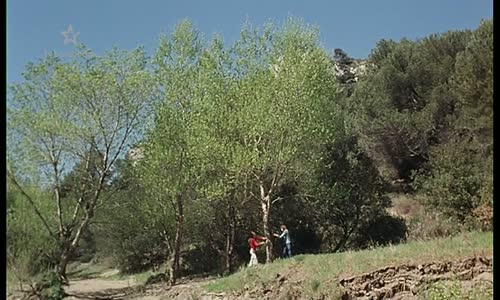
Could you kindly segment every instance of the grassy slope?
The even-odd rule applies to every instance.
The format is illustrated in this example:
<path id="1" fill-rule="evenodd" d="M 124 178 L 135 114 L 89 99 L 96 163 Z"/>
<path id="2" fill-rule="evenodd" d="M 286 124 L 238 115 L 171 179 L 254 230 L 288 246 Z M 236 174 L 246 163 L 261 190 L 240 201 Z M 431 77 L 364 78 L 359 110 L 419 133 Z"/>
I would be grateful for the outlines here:
<path id="1" fill-rule="evenodd" d="M 459 259 L 475 255 L 493 256 L 493 232 L 473 232 L 462 234 L 449 238 L 444 238 L 427 241 L 418 241 L 392 246 L 383 247 L 369 250 L 339 253 L 312 255 L 298 255 L 291 259 L 277 260 L 273 263 L 252 268 L 245 268 L 238 272 L 227 277 L 220 279 L 205 286 L 206 290 L 212 292 L 228 292 L 242 290 L 247 284 L 250 289 L 263 283 L 275 281 L 278 273 L 287 276 L 289 280 L 297 282 L 303 286 L 304 291 L 312 293 L 317 292 L 339 293 L 338 279 L 366 272 L 372 271 L 385 266 L 404 264 L 420 264 L 434 261 Z"/>

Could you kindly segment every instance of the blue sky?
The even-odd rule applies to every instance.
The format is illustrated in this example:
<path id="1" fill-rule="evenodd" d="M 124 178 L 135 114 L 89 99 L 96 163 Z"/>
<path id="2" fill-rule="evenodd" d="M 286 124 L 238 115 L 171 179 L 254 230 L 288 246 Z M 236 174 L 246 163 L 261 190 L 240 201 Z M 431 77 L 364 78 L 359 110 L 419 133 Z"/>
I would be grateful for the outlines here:
<path id="1" fill-rule="evenodd" d="M 423 37 L 430 34 L 460 29 L 476 29 L 481 19 L 492 18 L 493 12 L 493 0 L 347 0 L 342 1 L 330 0 L 311 0 L 307 1 L 289 0 L 250 0 L 246 1 L 230 0 L 185 0 L 179 1 L 155 0 L 7 0 L 7 83 L 20 81 L 25 64 L 31 61 L 35 62 L 49 51 L 55 51 L 62 55 L 68 55 L 73 49 L 72 44 L 64 44 L 63 33 L 71 23 L 74 32 L 78 32 L 77 41 L 83 42 L 97 53 L 102 53 L 115 45 L 121 48 L 130 49 L 142 44 L 151 53 L 156 46 L 159 34 L 168 32 L 180 20 L 188 18 L 203 32 L 209 36 L 214 33 L 220 33 L 228 43 L 237 39 L 241 25 L 247 19 L 251 22 L 259 25 L 271 20 L 280 23 L 289 16 L 299 17 L 308 23 L 319 25 L 323 46 L 327 49 L 342 48 L 353 58 L 366 58 L 378 40 L 383 38 L 399 40 L 404 37 L 413 39 Z"/>

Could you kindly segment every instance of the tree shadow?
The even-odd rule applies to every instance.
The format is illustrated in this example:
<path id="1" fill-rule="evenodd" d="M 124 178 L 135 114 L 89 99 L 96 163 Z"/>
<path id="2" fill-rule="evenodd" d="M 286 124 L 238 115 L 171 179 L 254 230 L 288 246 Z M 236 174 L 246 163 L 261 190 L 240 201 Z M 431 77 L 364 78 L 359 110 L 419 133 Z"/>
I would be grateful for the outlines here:
<path id="1" fill-rule="evenodd" d="M 129 299 L 132 294 L 136 294 L 140 293 L 144 291 L 144 286 L 137 286 L 134 287 L 113 288 L 95 292 L 83 292 L 69 293 L 66 295 L 79 299 L 86 299 L 107 300 Z"/>

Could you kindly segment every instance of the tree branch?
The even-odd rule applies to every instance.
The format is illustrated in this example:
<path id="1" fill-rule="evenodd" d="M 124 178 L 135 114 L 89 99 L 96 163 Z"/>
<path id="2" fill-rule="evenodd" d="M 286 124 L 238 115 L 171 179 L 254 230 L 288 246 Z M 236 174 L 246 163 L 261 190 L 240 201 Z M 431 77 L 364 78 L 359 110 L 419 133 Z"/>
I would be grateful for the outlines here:
<path id="1" fill-rule="evenodd" d="M 12 171 L 8 170 L 8 176 L 14 184 L 28 201 L 32 206 L 34 208 L 35 212 L 47 230 L 50 235 L 54 238 L 56 242 L 59 242 L 57 235 L 56 236 L 50 228 L 50 227 L 41 213 L 38 209 L 32 198 L 27 194 L 21 186 L 20 186 L 15 177 L 12 173 Z"/>

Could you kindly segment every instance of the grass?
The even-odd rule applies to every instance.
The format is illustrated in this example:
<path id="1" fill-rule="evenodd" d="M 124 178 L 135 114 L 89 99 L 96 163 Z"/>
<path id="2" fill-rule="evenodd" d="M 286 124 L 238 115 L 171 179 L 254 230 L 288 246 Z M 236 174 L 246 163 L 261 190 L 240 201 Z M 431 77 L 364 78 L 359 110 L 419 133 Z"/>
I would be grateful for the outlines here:
<path id="1" fill-rule="evenodd" d="M 418 195 L 408 195 L 400 193 L 393 193 L 388 196 L 391 198 L 392 206 L 389 210 L 392 213 L 396 215 L 401 216 L 405 218 L 411 218 L 418 214 L 423 210 L 423 206 L 420 202 L 422 201 L 418 199 L 422 197 Z"/>
<path id="2" fill-rule="evenodd" d="M 425 291 L 422 294 L 421 298 L 428 300 L 458 300 L 463 299 L 486 300 L 493 299 L 493 292 L 491 284 L 486 283 L 478 284 L 473 287 L 469 289 L 464 289 L 459 281 L 452 281 L 446 282 L 437 282 L 429 285 Z"/>
<path id="3" fill-rule="evenodd" d="M 12 294 L 18 292 L 16 291 L 20 289 L 20 284 L 19 279 L 15 276 L 14 271 L 10 270 L 10 268 L 7 268 L 6 275 L 6 284 L 7 294 Z"/>
<path id="4" fill-rule="evenodd" d="M 207 284 L 204 288 L 210 292 L 223 292 L 242 291 L 247 284 L 251 289 L 255 286 L 275 281 L 277 274 L 288 276 L 288 279 L 303 285 L 303 289 L 313 293 L 317 291 L 332 293 L 338 292 L 338 279 L 375 270 L 385 266 L 405 264 L 421 264 L 436 261 L 457 259 L 475 255 L 493 256 L 493 232 L 470 232 L 460 234 L 454 237 L 442 238 L 426 241 L 415 241 L 393 246 L 384 247 L 368 250 L 326 254 L 310 255 L 298 255 L 291 259 L 277 260 L 273 263 L 250 268 L 245 268 L 241 271 Z"/>

